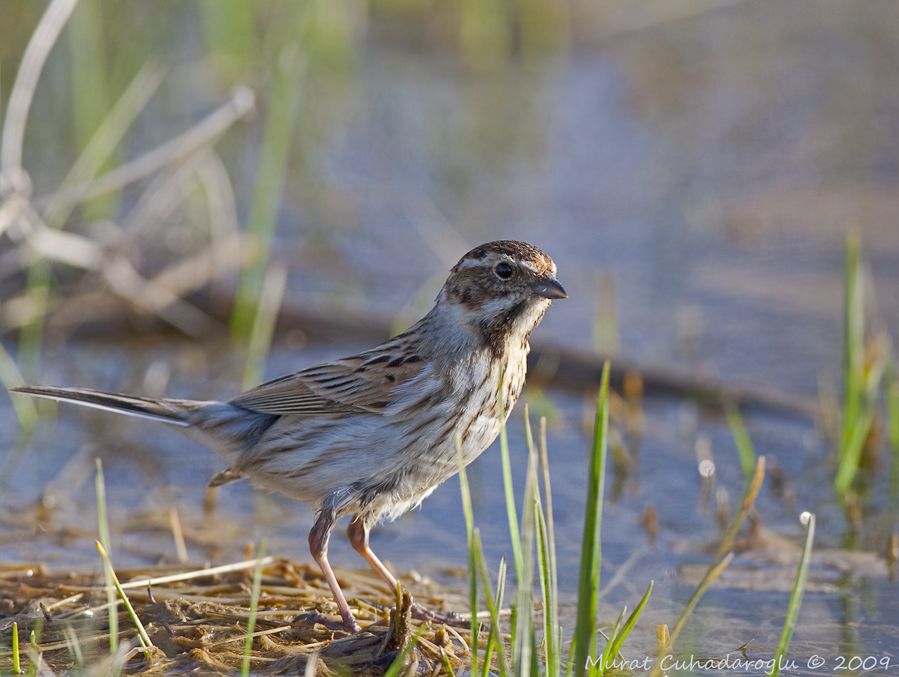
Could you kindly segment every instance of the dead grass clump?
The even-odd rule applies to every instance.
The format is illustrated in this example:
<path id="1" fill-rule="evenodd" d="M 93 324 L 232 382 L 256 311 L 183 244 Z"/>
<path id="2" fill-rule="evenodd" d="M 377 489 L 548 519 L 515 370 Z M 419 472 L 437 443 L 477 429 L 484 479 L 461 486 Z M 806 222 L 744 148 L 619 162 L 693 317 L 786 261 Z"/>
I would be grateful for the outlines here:
<path id="1" fill-rule="evenodd" d="M 12 641 L 13 623 L 17 623 L 23 664 L 39 664 L 43 674 L 64 673 L 83 666 L 89 673 L 100 667 L 140 674 L 167 674 L 174 671 L 235 674 L 240 671 L 247 634 L 253 572 L 257 559 L 228 565 L 189 571 L 168 566 L 118 571 L 120 580 L 152 642 L 151 650 L 137 649 L 137 630 L 119 602 L 117 612 L 121 646 L 116 655 L 109 657 L 108 603 L 101 573 L 49 572 L 44 567 L 0 565 L 0 672 L 9 672 L 13 667 Z M 364 632 L 350 637 L 311 622 L 294 622 L 297 615 L 313 612 L 339 619 L 326 584 L 316 568 L 285 559 L 265 558 L 250 658 L 252 674 L 296 674 L 305 672 L 310 661 L 315 674 L 382 674 L 406 650 L 405 674 L 430 674 L 445 671 L 445 660 L 455 669 L 467 661 L 469 649 L 464 639 L 452 628 L 410 619 L 411 597 L 403 591 L 397 601 L 385 596 L 373 575 L 361 572 L 337 572 Z M 441 605 L 434 592 L 421 601 L 434 606 Z"/>

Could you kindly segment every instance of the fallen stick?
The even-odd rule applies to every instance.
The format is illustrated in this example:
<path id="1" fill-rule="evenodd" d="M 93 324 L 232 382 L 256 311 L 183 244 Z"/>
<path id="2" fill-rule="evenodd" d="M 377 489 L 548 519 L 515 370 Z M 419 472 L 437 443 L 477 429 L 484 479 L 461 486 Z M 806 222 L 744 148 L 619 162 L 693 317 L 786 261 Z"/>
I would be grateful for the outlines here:
<path id="1" fill-rule="evenodd" d="M 730 406 L 809 420 L 818 418 L 817 401 L 813 398 L 762 386 L 726 382 L 698 371 L 643 363 L 622 356 L 610 355 L 535 341 L 529 359 L 529 382 L 572 390 L 587 390 L 598 385 L 604 360 L 611 360 L 611 386 L 621 391 L 625 379 L 636 374 L 642 378 L 644 395 L 651 397 L 688 399 L 718 412 Z M 362 344 L 380 342 L 390 335 L 391 318 L 358 311 L 336 314 L 296 304 L 284 303 L 277 322 L 276 337 L 299 330 L 308 340 L 350 342 Z M 133 334 L 137 323 L 141 332 L 170 332 L 172 328 L 151 317 L 139 318 L 122 313 L 120 304 L 110 302 L 108 312 L 84 322 L 61 326 L 53 322 L 53 314 L 48 318 L 51 331 L 64 333 L 67 338 L 98 339 L 107 340 Z M 217 302 L 208 294 L 200 292 L 185 299 L 226 326 L 230 315 L 230 305 Z"/>

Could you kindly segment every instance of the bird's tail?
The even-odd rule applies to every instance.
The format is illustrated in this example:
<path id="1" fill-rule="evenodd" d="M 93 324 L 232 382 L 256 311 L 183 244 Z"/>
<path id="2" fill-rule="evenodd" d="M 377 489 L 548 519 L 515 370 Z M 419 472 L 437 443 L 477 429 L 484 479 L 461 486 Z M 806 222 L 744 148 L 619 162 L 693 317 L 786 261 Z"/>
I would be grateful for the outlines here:
<path id="1" fill-rule="evenodd" d="M 236 463 L 241 454 L 255 445 L 264 433 L 280 417 L 273 415 L 251 411 L 226 402 L 173 399 L 157 399 L 100 391 L 84 388 L 66 388 L 46 386 L 24 386 L 10 389 L 10 392 L 67 402 L 178 426 L 190 437 L 204 444 L 231 463 Z"/>
<path id="2" fill-rule="evenodd" d="M 193 402 L 188 400 L 154 399 L 100 391 L 84 388 L 66 388 L 46 386 L 23 386 L 9 389 L 11 392 L 60 401 L 70 402 L 84 406 L 162 422 L 178 426 L 188 426 L 190 422 L 190 414 L 205 403 Z"/>

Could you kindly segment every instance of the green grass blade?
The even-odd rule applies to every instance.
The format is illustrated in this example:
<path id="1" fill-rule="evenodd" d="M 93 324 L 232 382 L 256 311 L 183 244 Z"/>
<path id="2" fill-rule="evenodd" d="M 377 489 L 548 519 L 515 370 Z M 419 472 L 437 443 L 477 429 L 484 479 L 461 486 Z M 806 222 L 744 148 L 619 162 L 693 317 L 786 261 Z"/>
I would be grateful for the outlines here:
<path id="1" fill-rule="evenodd" d="M 521 577 L 516 581 L 518 592 L 515 621 L 513 628 L 513 665 L 518 666 L 519 672 L 536 658 L 536 633 L 534 621 L 533 588 L 534 565 L 535 509 L 538 486 L 537 477 L 538 454 L 533 438 L 527 406 L 525 406 L 524 416 L 526 445 L 528 450 L 528 460 L 523 500 L 521 529 L 522 545 L 522 568 Z"/>
<path id="2" fill-rule="evenodd" d="M 726 417 L 735 443 L 739 458 L 740 463 L 746 482 L 750 482 L 753 476 L 754 470 L 756 463 L 756 455 L 749 434 L 739 410 L 736 407 L 730 406 L 726 409 Z"/>
<path id="3" fill-rule="evenodd" d="M 451 677 L 455 677 L 455 672 L 449 660 L 448 656 L 442 647 L 440 650 L 440 656 L 442 664 L 445 674 Z"/>
<path id="4" fill-rule="evenodd" d="M 474 551 L 476 555 L 476 564 L 484 593 L 485 600 L 491 620 L 490 633 L 494 640 L 494 645 L 497 649 L 499 658 L 498 663 L 500 677 L 505 677 L 511 673 L 510 667 L 501 633 L 500 610 L 499 604 L 502 598 L 497 594 L 494 598 L 489 579 L 489 572 L 483 554 L 483 549 L 479 531 L 474 529 Z M 505 587 L 505 563 L 503 562 L 500 572 L 504 575 L 498 587 Z"/>
<path id="5" fill-rule="evenodd" d="M 766 467 L 766 460 L 764 456 L 759 456 L 756 461 L 755 471 L 744 493 L 740 509 L 728 527 L 719 545 L 713 558 L 713 562 L 719 559 L 732 548 L 735 539 L 753 506 L 760 492 L 764 480 Z"/>
<path id="6" fill-rule="evenodd" d="M 670 633 L 670 645 L 673 647 L 690 616 L 707 589 L 716 578 L 726 569 L 733 557 L 731 550 L 735 539 L 753 506 L 763 483 L 766 465 L 764 455 L 757 458 L 755 473 L 746 489 L 740 509 L 732 521 L 720 543 L 709 567 L 692 594 Z"/>
<path id="7" fill-rule="evenodd" d="M 76 206 L 88 198 L 92 182 L 100 174 L 116 152 L 137 117 L 146 107 L 162 83 L 167 70 L 154 60 L 150 60 L 139 69 L 123 92 L 115 102 L 84 147 L 55 192 L 50 198 L 42 216 L 49 227 L 61 227 L 68 220 Z M 93 198 L 95 200 L 108 193 L 103 192 Z"/>
<path id="8" fill-rule="evenodd" d="M 21 668 L 21 662 L 19 644 L 18 624 L 14 620 L 12 627 L 12 650 L 13 672 L 14 675 L 20 675 L 22 671 Z"/>
<path id="9" fill-rule="evenodd" d="M 459 468 L 460 487 L 464 519 L 466 530 L 466 539 L 468 554 L 469 582 L 469 606 L 471 615 L 470 632 L 471 664 L 471 674 L 476 675 L 478 671 L 478 638 L 479 634 L 478 607 L 478 574 L 477 557 L 475 549 L 474 524 L 470 488 L 461 447 L 461 437 L 457 437 L 456 442 L 457 457 Z"/>
<path id="10" fill-rule="evenodd" d="M 872 337 L 869 343 L 862 374 L 860 375 L 861 391 L 858 395 L 859 400 L 853 414 L 854 419 L 844 416 L 844 432 L 849 437 L 842 440 L 834 484 L 838 496 L 842 499 L 850 489 L 860 466 L 864 448 L 878 411 L 877 401 L 883 380 L 889 366 L 891 349 L 890 341 L 886 334 L 881 332 Z"/>
<path id="11" fill-rule="evenodd" d="M 724 557 L 719 560 L 714 560 L 711 566 L 707 570 L 689 599 L 685 607 L 670 634 L 670 642 L 672 647 L 676 642 L 687 621 L 700 600 L 709 587 L 729 565 L 733 558 L 733 553 L 729 552 Z"/>
<path id="12" fill-rule="evenodd" d="M 109 81 L 106 54 L 107 50 L 106 37 L 103 25 L 103 12 L 99 2 L 81 2 L 70 20 L 67 32 L 71 83 L 71 110 L 74 140 L 81 149 L 88 143 L 93 133 L 110 107 Z M 111 193 L 83 205 L 85 222 L 114 216 L 117 196 Z"/>
<path id="13" fill-rule="evenodd" d="M 558 576 L 552 495 L 547 438 L 547 420 L 544 415 L 540 418 L 539 435 L 539 445 L 545 506 L 545 540 L 547 545 L 549 590 L 544 597 L 544 603 L 549 607 L 549 618 L 546 627 L 553 636 L 550 640 L 554 646 L 552 650 L 547 645 L 547 669 L 548 677 L 559 677 L 562 669 L 562 630 L 559 619 Z"/>
<path id="14" fill-rule="evenodd" d="M 42 652 L 39 644 L 41 635 L 43 628 L 43 619 L 41 619 L 38 626 L 30 632 L 28 646 L 25 651 L 29 657 L 31 668 L 28 672 L 29 677 L 40 675 L 43 668 Z"/>
<path id="15" fill-rule="evenodd" d="M 50 297 L 51 267 L 47 261 L 35 261 L 28 269 L 26 273 L 26 285 L 30 303 L 34 311 L 27 323 L 23 324 L 20 330 L 18 344 L 19 361 L 23 372 L 27 375 L 29 380 L 35 379 L 40 371 L 40 366 L 44 334 L 45 320 L 45 310 L 49 304 Z"/>
<path id="16" fill-rule="evenodd" d="M 554 624 L 553 611 L 557 606 L 557 601 L 553 595 L 551 570 L 546 520 L 539 498 L 535 496 L 537 555 L 539 580 L 543 601 L 543 619 L 545 650 L 545 658 L 547 677 L 557 677 L 560 665 L 560 659 L 559 648 L 556 644 L 557 628 Z"/>
<path id="17" fill-rule="evenodd" d="M 33 398 L 20 396 L 10 396 L 12 406 L 24 434 L 28 435 L 37 425 L 39 418 L 38 410 Z M 0 343 L 0 384 L 7 389 L 25 384 L 24 379 L 12 357 Z"/>
<path id="18" fill-rule="evenodd" d="M 578 591 L 577 617 L 575 631 L 575 648 L 574 675 L 585 674 L 587 659 L 593 652 L 596 642 L 596 622 L 601 561 L 601 524 L 608 439 L 608 407 L 609 363 L 605 362 L 603 369 L 595 422 L 593 445 L 588 480 Z"/>
<path id="19" fill-rule="evenodd" d="M 800 518 L 807 530 L 805 545 L 797 569 L 788 605 L 787 613 L 775 656 L 774 668 L 769 672 L 769 677 L 774 677 L 778 675 L 781 662 L 786 655 L 797 621 L 804 592 L 813 544 L 815 531 L 815 514 L 805 511 Z"/>
<path id="20" fill-rule="evenodd" d="M 271 345 L 277 320 L 287 283 L 287 271 L 283 265 L 274 265 L 265 272 L 263 284 L 254 320 L 250 332 L 247 356 L 242 382 L 243 389 L 248 389 L 262 381 L 264 367 Z"/>
<path id="21" fill-rule="evenodd" d="M 864 362 L 864 300 L 863 281 L 860 271 L 859 239 L 857 233 L 850 231 L 846 239 L 843 289 L 844 299 L 843 342 L 843 382 L 844 392 L 840 439 L 839 438 L 837 471 L 834 480 L 834 488 L 841 501 L 849 490 L 857 472 L 864 443 L 870 427 L 869 413 L 865 405 Z"/>
<path id="22" fill-rule="evenodd" d="M 100 541 L 106 552 L 111 552 L 111 547 L 107 515 L 107 509 L 105 483 L 101 458 L 96 458 L 96 466 L 95 487 L 98 523 L 98 532 Z M 110 653 L 115 655 L 118 645 L 118 608 L 112 573 L 104 566 L 104 575 L 108 606 L 109 644 Z"/>
<path id="23" fill-rule="evenodd" d="M 860 414 L 851 425 L 845 428 L 848 432 L 849 436 L 841 450 L 836 474 L 834 480 L 834 488 L 838 496 L 843 497 L 849 490 L 857 473 L 866 441 L 873 423 L 874 412 L 869 410 Z"/>
<path id="24" fill-rule="evenodd" d="M 244 645 L 241 670 L 242 677 L 248 677 L 250 669 L 251 655 L 253 640 L 253 634 L 255 629 L 261 585 L 262 574 L 264 563 L 266 547 L 265 540 L 260 545 L 258 555 L 258 561 L 254 570 L 251 594 L 250 607 L 248 616 L 246 637 Z"/>
<path id="25" fill-rule="evenodd" d="M 620 630 L 613 635 L 607 646 L 607 650 L 609 662 L 605 665 L 610 665 L 611 660 L 620 653 L 621 648 L 632 630 L 633 630 L 649 599 L 654 588 L 654 581 L 651 580 L 646 590 L 639 603 L 620 628 Z"/>
<path id="26" fill-rule="evenodd" d="M 565 673 L 565 677 L 573 677 L 574 671 L 575 656 L 577 649 L 577 634 L 575 633 L 569 645 L 569 649 L 567 659 Z"/>
<path id="27" fill-rule="evenodd" d="M 96 546 L 106 569 L 112 578 L 113 584 L 128 613 L 137 629 L 139 642 L 145 650 L 154 646 L 149 637 L 143 624 L 136 613 L 120 583 L 107 553 L 100 541 L 96 541 Z"/>
<path id="28" fill-rule="evenodd" d="M 280 52 L 269 104 L 269 113 L 266 123 L 254 194 L 249 218 L 248 233 L 255 247 L 258 257 L 254 264 L 243 272 L 239 280 L 231 322 L 232 333 L 245 341 L 249 339 L 263 286 L 264 272 L 268 265 L 280 198 L 287 167 L 290 145 L 299 103 L 300 83 L 305 66 L 305 62 L 296 43 L 291 43 Z"/>
<path id="29" fill-rule="evenodd" d="M 243 0 L 203 0 L 200 4 L 203 30 L 210 55 L 216 64 L 228 79 L 235 80 L 246 77 L 249 70 L 257 66 L 258 49 L 255 31 L 257 14 L 254 10 L 254 5 Z"/>
<path id="30" fill-rule="evenodd" d="M 492 609 L 496 609 L 496 615 L 491 611 L 491 626 L 484 654 L 482 673 L 482 677 L 489 677 L 493 652 L 498 644 L 501 653 L 505 650 L 502 642 L 501 629 L 499 625 L 494 622 L 494 618 L 498 619 L 499 610 L 501 609 L 504 599 L 507 571 L 506 561 L 501 557 L 497 577 L 497 588 Z M 505 664 L 501 657 L 500 666 L 501 671 L 505 669 Z"/>
<path id="31" fill-rule="evenodd" d="M 603 676 L 612 665 L 613 651 L 614 642 L 620 632 L 627 610 L 626 606 L 620 611 L 610 634 L 606 639 L 606 644 L 601 654 L 599 662 L 592 661 L 587 671 L 589 676 Z"/>
<path id="32" fill-rule="evenodd" d="M 862 391 L 862 380 L 864 353 L 864 313 L 862 279 L 860 273 L 859 239 L 857 233 L 851 231 L 846 237 L 844 280 L 844 352 L 843 361 L 844 383 L 844 397 L 842 443 L 843 448 L 847 445 L 851 436 L 851 427 L 857 419 Z"/>
<path id="33" fill-rule="evenodd" d="M 395 659 L 384 673 L 384 677 L 399 677 L 403 672 L 406 661 L 419 642 L 426 628 L 422 627 L 418 631 L 405 645 Z"/>
<path id="34" fill-rule="evenodd" d="M 58 228 L 63 225 L 80 199 L 75 201 L 57 199 L 74 186 L 94 178 L 113 153 L 136 116 L 145 106 L 162 81 L 163 71 L 153 63 L 142 68 L 102 122 L 71 168 L 42 214 L 43 219 L 50 228 Z M 44 331 L 44 319 L 49 302 L 52 279 L 50 262 L 39 259 L 29 267 L 27 273 L 27 285 L 33 307 L 31 320 L 21 328 L 19 341 L 23 370 L 33 378 L 37 374 Z"/>
<path id="35" fill-rule="evenodd" d="M 513 554 L 513 563 L 517 581 L 522 581 L 524 577 L 524 567 L 521 538 L 514 492 L 507 430 L 505 422 L 506 415 L 503 397 L 497 396 L 500 420 L 503 421 L 500 431 L 500 447 L 502 466 L 503 481 L 509 530 Z M 498 390 L 499 394 L 503 392 L 504 374 L 500 379 Z"/>
<path id="36" fill-rule="evenodd" d="M 91 182 L 98 176 L 117 150 L 137 117 L 146 107 L 162 83 L 167 71 L 160 63 L 150 60 L 136 72 L 132 80 L 113 105 L 83 148 L 45 209 L 43 216 L 49 227 L 60 227 L 67 221 L 76 205 L 82 202 Z"/>

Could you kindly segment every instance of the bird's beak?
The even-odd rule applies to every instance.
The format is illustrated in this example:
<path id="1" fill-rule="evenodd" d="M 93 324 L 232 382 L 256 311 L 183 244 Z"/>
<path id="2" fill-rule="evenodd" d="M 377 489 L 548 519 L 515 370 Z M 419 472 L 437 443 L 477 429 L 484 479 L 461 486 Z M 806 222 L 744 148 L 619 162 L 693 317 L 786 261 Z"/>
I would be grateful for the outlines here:
<path id="1" fill-rule="evenodd" d="M 532 287 L 534 293 L 546 299 L 565 299 L 568 295 L 563 286 L 553 277 L 547 277 L 537 281 Z"/>

